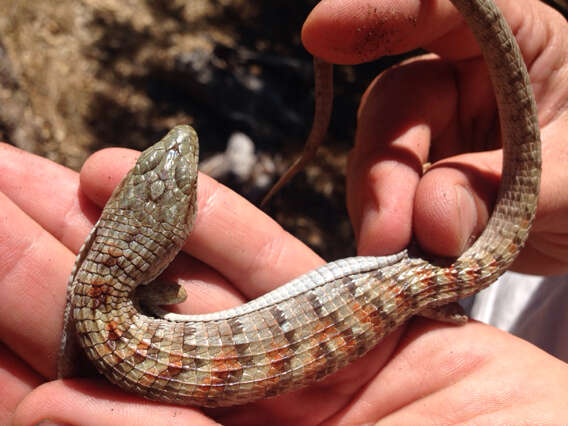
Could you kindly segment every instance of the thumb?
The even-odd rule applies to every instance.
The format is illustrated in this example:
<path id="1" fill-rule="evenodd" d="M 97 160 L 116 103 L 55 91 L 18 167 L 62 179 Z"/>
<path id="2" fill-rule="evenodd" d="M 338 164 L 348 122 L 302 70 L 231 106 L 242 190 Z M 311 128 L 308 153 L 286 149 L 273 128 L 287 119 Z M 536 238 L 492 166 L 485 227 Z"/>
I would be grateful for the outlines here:
<path id="1" fill-rule="evenodd" d="M 501 171 L 501 156 L 499 151 L 457 155 L 460 151 L 474 149 L 458 136 L 464 123 L 458 119 L 458 94 L 453 65 L 430 55 L 412 60 L 386 72 L 376 79 L 364 95 L 359 112 L 355 146 L 350 155 L 347 177 L 348 208 L 358 241 L 359 254 L 386 254 L 401 250 L 409 244 L 413 234 L 423 248 L 430 253 L 445 256 L 458 256 L 477 237 L 484 227 L 495 196 Z M 430 159 L 449 158 L 441 161 L 422 177 L 422 165 Z"/>

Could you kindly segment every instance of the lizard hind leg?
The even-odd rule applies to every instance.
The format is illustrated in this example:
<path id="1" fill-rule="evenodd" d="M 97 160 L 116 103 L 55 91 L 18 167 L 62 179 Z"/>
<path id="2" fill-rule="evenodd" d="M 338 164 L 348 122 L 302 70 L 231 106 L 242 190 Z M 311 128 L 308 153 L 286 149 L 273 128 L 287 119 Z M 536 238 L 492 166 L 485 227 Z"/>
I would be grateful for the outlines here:
<path id="1" fill-rule="evenodd" d="M 180 303 L 187 299 L 187 293 L 183 286 L 169 281 L 161 280 L 156 280 L 144 285 L 138 286 L 135 291 L 134 300 L 135 306 L 144 313 L 160 318 L 164 318 L 169 312 L 159 307 L 162 305 L 170 305 Z"/>
<path id="2" fill-rule="evenodd" d="M 462 325 L 468 322 L 468 317 L 463 309 L 460 304 L 456 302 L 452 302 L 445 305 L 440 306 L 432 308 L 428 308 L 420 312 L 419 315 L 426 318 L 442 322 L 458 325 Z"/>

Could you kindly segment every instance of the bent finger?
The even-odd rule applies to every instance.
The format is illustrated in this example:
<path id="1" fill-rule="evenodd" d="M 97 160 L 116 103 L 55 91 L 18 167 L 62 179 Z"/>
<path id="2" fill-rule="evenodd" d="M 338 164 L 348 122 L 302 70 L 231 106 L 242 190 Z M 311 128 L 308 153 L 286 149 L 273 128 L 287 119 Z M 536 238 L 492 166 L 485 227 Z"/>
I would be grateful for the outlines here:
<path id="1" fill-rule="evenodd" d="M 359 111 L 355 147 L 350 155 L 347 178 L 348 207 L 358 240 L 358 250 L 360 254 L 384 254 L 399 251 L 409 244 L 412 234 L 412 218 L 415 194 L 422 172 L 422 166 L 428 159 L 431 141 L 441 139 L 449 133 L 455 133 L 455 114 L 457 102 L 457 94 L 452 67 L 443 61 L 431 56 L 415 60 L 385 72 L 375 80 L 364 95 Z"/>

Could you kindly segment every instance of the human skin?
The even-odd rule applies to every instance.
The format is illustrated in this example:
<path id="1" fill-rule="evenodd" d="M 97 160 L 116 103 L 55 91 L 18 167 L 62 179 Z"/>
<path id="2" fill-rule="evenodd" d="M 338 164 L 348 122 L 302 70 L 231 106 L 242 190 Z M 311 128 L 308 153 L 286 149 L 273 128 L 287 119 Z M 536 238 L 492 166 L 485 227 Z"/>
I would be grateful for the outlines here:
<path id="1" fill-rule="evenodd" d="M 323 0 L 308 18 L 303 31 L 303 43 L 314 54 L 334 63 L 355 63 L 406 51 L 421 46 L 436 54 L 416 58 L 385 73 L 373 82 L 363 97 L 358 115 L 359 123 L 347 175 L 348 207 L 357 237 L 359 254 L 379 254 L 395 252 L 408 245 L 412 234 L 427 252 L 449 256 L 458 256 L 484 228 L 493 201 L 501 171 L 502 151 L 497 149 L 487 152 L 470 153 L 499 147 L 497 116 L 491 87 L 476 42 L 450 2 L 445 0 L 413 1 L 386 0 L 369 4 L 362 0 Z M 563 185 L 568 179 L 568 148 L 564 142 L 567 127 L 566 106 L 568 88 L 565 45 L 568 32 L 565 19 L 546 5 L 534 0 L 503 0 L 497 2 L 514 32 L 528 67 L 537 103 L 543 143 L 543 170 L 537 218 L 528 242 L 514 267 L 517 271 L 545 275 L 566 273 L 568 269 L 568 193 Z M 422 164 L 428 161 L 435 165 L 421 178 Z"/>
<path id="2" fill-rule="evenodd" d="M 251 405 L 213 410 L 169 406 L 128 395 L 98 378 L 55 380 L 55 362 L 60 340 L 67 279 L 77 252 L 110 193 L 137 158 L 136 151 L 114 148 L 95 153 L 85 164 L 80 174 L 3 144 L 0 148 L 0 359 L 0 402 L 0 424 L 32 425 L 43 419 L 72 424 L 252 424 L 383 423 L 559 423 L 568 417 L 568 366 L 523 340 L 474 321 L 460 327 L 415 318 L 351 366 L 308 388 Z M 500 174 L 500 152 L 461 155 L 448 160 L 454 167 L 435 165 L 421 178 L 420 171 L 430 147 L 430 162 L 477 148 L 495 121 L 494 104 L 483 95 L 471 100 L 466 94 L 490 94 L 476 46 L 448 1 L 381 1 L 369 15 L 367 4 L 357 1 L 323 0 L 304 26 L 303 39 L 309 51 L 337 63 L 356 62 L 422 45 L 446 58 L 446 62 L 431 57 L 415 60 L 388 73 L 372 84 L 361 103 L 355 147 L 351 154 L 348 173 L 348 205 L 362 255 L 398 252 L 408 243 L 411 231 L 428 251 L 449 255 L 458 254 L 473 233 L 484 225 Z M 182 312 L 198 313 L 223 309 L 247 301 L 323 263 L 313 252 L 252 205 L 208 177 L 200 175 L 198 218 L 183 253 L 166 272 L 166 278 L 181 280 L 191 297 L 178 308 Z M 562 46 L 566 46 L 566 22 L 539 2 L 499 2 L 523 49 L 535 88 L 544 144 L 542 189 L 535 226 L 519 269 L 530 272 L 566 272 L 567 171 L 565 166 L 568 152 L 560 137 L 565 133 L 566 66 Z M 377 34 L 400 34 L 385 45 L 358 43 L 359 27 Z M 479 138 L 462 137 L 475 124 Z"/>

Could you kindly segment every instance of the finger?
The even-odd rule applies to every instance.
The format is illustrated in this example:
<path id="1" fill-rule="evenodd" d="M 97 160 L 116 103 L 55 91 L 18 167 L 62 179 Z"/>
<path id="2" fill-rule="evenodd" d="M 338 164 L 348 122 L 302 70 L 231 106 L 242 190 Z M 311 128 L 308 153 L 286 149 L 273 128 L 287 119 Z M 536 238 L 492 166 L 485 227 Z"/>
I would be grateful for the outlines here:
<path id="1" fill-rule="evenodd" d="M 442 256 L 456 257 L 469 247 L 482 232 L 489 217 L 490 208 L 495 198 L 501 169 L 500 152 L 469 154 L 438 163 L 421 180 L 417 190 L 414 205 L 413 219 L 415 236 L 420 245 L 426 252 Z"/>
<path id="2" fill-rule="evenodd" d="M 44 158 L 23 151 L 6 144 L 0 143 L 0 190 L 16 205 L 31 218 L 73 252 L 78 251 L 99 213 L 98 209 L 83 196 L 79 189 L 78 173 Z"/>
<path id="3" fill-rule="evenodd" d="M 63 381 L 58 380 L 43 385 L 39 387 L 26 397 L 18 407 L 13 420 L 13 425 L 24 425 L 41 424 L 48 421 L 55 424 L 112 425 L 126 424 L 131 425 L 144 425 L 148 424 L 157 425 L 213 425 L 217 423 L 205 417 L 198 409 L 183 407 L 174 407 L 142 400 L 138 397 L 126 394 L 106 383 L 83 380 Z"/>
<path id="4" fill-rule="evenodd" d="M 17 406 L 26 395 L 43 382 L 43 379 L 20 359 L 16 356 L 4 345 L 0 343 L 0 382 L 3 386 L 0 386 L 0 401 L 3 401 L 0 405 L 0 424 L 10 424 L 13 415 Z"/>
<path id="5" fill-rule="evenodd" d="M 444 256 L 455 257 L 462 253 L 481 233 L 485 227 L 496 195 L 501 173 L 502 151 L 495 151 L 460 155 L 436 163 L 424 176 L 420 181 L 416 191 L 413 214 L 414 236 L 422 248 L 427 252 Z M 543 151 L 543 168 L 537 214 L 531 234 L 523 250 L 515 262 L 512 269 L 524 273 L 548 275 L 565 273 L 568 267 L 566 260 L 568 253 L 568 234 L 564 231 L 568 225 L 568 196 L 558 182 L 568 182 L 568 175 L 563 164 L 568 148 L 548 135 L 554 126 L 549 126 L 543 133 L 543 139 L 548 139 Z"/>
<path id="6" fill-rule="evenodd" d="M 421 46 L 450 59 L 457 60 L 479 55 L 479 50 L 471 33 L 459 17 L 459 13 L 448 0 L 413 1 L 405 0 L 395 0 L 370 3 L 361 0 L 324 0 L 317 5 L 307 19 L 302 30 L 303 43 L 312 54 L 333 63 L 361 63 L 387 55 L 403 53 Z M 498 4 L 521 44 L 525 46 L 525 55 L 528 62 L 532 62 L 532 56 L 537 55 L 544 41 L 533 37 L 530 31 L 520 31 L 526 26 L 531 26 L 535 15 L 541 13 L 540 2 L 501 0 Z"/>
<path id="7" fill-rule="evenodd" d="M 33 368 L 45 377 L 53 377 L 57 350 L 61 333 L 66 285 L 74 255 L 0 192 L 0 209 L 2 216 L 0 223 L 0 298 L 0 340 Z"/>
<path id="8" fill-rule="evenodd" d="M 302 243 L 286 232 L 274 221 L 247 201 L 207 176 L 200 173 L 198 187 L 198 212 L 194 229 L 184 248 L 186 252 L 212 267 L 234 284 L 239 290 L 249 298 L 254 298 L 323 263 L 321 259 Z M 135 151 L 120 149 L 110 149 L 98 152 L 85 163 L 81 173 L 81 187 L 94 202 L 102 206 L 116 185 L 135 161 L 138 155 Z M 100 179 L 103 170 L 105 178 Z"/>
<path id="9" fill-rule="evenodd" d="M 412 234 L 412 217 L 423 164 L 427 161 L 431 139 L 442 145 L 452 146 L 442 141 L 454 139 L 457 132 L 455 117 L 458 99 L 452 65 L 432 57 L 414 60 L 381 75 L 370 87 L 364 95 L 359 112 L 355 146 L 350 156 L 347 177 L 348 207 L 358 240 L 358 250 L 360 254 L 381 254 L 397 252 L 409 244 Z"/>
<path id="10" fill-rule="evenodd" d="M 351 64 L 365 62 L 387 54 L 393 54 L 407 51 L 436 39 L 455 24 L 455 13 L 448 1 L 417 2 L 403 1 L 393 1 L 375 2 L 371 5 L 361 0 L 340 1 L 336 0 L 326 0 L 317 4 L 306 20 L 302 30 L 302 39 L 306 49 L 314 55 L 333 63 Z"/>

